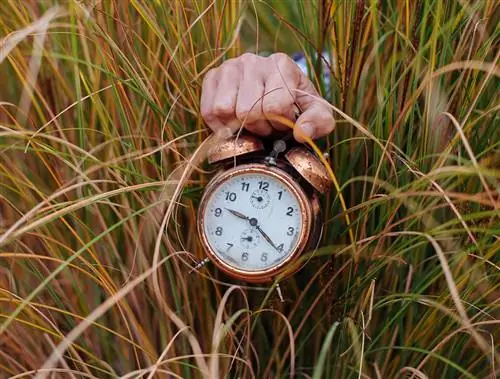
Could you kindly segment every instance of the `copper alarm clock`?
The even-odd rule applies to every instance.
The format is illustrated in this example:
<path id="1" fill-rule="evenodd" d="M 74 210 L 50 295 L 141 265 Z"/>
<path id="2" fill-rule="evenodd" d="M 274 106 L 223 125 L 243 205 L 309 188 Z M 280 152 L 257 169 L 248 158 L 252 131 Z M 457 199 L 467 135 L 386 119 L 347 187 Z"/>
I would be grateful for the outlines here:
<path id="1" fill-rule="evenodd" d="M 222 142 L 210 151 L 208 159 L 210 164 L 217 164 L 220 168 L 207 185 L 200 202 L 198 213 L 198 232 L 200 240 L 209 260 L 225 273 L 234 278 L 253 283 L 267 282 L 292 274 L 300 265 L 292 265 L 302 253 L 317 246 L 320 237 L 321 227 L 320 208 L 318 197 L 331 189 L 332 183 L 325 168 L 315 154 L 302 145 L 293 146 L 293 141 L 286 142 L 282 139 L 267 144 L 261 139 L 249 134 L 240 134 Z"/>

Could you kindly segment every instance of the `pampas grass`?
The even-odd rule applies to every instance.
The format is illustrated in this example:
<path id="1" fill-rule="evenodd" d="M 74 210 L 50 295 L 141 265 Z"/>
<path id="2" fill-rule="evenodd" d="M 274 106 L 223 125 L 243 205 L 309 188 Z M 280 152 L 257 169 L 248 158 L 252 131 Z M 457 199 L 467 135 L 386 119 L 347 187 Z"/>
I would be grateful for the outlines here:
<path id="1" fill-rule="evenodd" d="M 199 378 L 295 377 L 334 378 L 495 378 L 499 371 L 499 168 L 499 3 L 492 1 L 391 0 L 323 1 L 270 0 L 254 1 L 21 1 L 5 0 L 0 5 L 0 377 L 77 378 Z M 304 52 L 311 80 L 336 113 L 337 127 L 330 137 L 317 142 L 339 183 L 339 189 L 323 199 L 325 229 L 320 249 L 302 257 L 308 263 L 296 276 L 280 283 L 285 302 L 281 302 L 273 286 L 256 287 L 229 280 L 209 265 L 191 273 L 191 268 L 205 256 L 196 237 L 196 211 L 202 190 L 215 169 L 205 164 L 206 150 L 223 136 L 211 136 L 198 115 L 202 76 L 211 68 L 246 51 L 262 54 Z"/>

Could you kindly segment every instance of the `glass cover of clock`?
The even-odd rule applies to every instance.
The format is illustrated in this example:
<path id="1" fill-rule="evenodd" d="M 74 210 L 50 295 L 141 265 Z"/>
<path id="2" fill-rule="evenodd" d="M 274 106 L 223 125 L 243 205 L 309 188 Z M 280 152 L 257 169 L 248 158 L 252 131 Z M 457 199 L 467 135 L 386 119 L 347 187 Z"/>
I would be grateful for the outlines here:
<path id="1" fill-rule="evenodd" d="M 251 172 L 232 176 L 217 187 L 207 200 L 204 216 L 204 231 L 208 243 L 215 254 L 228 265 L 243 271 L 259 271 L 271 269 L 281 263 L 296 250 L 302 230 L 303 220 L 300 202 L 295 193 L 289 185 L 274 176 L 261 172 Z"/>

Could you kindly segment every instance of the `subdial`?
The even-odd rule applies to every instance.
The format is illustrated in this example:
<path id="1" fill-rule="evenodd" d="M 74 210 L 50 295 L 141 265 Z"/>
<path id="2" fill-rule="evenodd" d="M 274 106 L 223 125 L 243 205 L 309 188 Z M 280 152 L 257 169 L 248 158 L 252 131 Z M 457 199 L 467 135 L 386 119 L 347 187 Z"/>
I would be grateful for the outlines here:
<path id="1" fill-rule="evenodd" d="M 252 194 L 250 198 L 251 205 L 255 208 L 260 209 L 262 209 L 266 207 L 270 204 L 270 197 L 267 191 L 263 190 L 255 190 Z"/>
<path id="2" fill-rule="evenodd" d="M 260 237 L 256 230 L 250 229 L 245 229 L 247 230 L 243 231 L 240 237 L 240 244 L 243 248 L 248 249 L 252 249 L 256 247 L 259 243 L 260 241 Z"/>

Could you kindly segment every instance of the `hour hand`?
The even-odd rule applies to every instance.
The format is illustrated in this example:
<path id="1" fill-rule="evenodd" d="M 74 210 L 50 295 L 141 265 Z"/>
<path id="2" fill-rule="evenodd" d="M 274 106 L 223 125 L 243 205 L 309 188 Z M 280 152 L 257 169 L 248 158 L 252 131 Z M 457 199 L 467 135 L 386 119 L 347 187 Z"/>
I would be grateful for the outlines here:
<path id="1" fill-rule="evenodd" d="M 235 216 L 245 220 L 250 220 L 250 218 L 243 214 L 235 210 L 230 209 L 228 208 L 224 208 L 228 211 Z"/>

